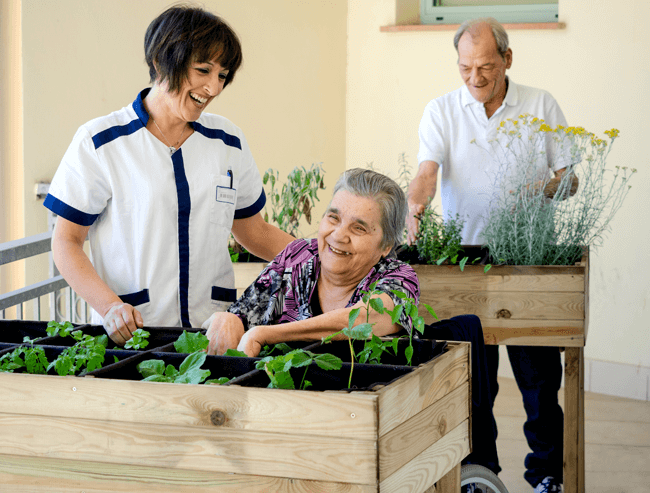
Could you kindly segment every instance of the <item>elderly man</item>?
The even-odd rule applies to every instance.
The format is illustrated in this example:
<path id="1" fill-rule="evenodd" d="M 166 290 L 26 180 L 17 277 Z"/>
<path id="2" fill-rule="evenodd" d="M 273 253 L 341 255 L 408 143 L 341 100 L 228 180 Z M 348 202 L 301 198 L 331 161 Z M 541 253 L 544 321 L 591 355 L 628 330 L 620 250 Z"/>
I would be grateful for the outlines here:
<path id="1" fill-rule="evenodd" d="M 466 221 L 462 233 L 463 244 L 471 245 L 481 244 L 484 215 L 492 194 L 500 184 L 494 182 L 500 168 L 497 158 L 484 150 L 490 148 L 489 141 L 497 137 L 497 128 L 501 121 L 527 113 L 544 120 L 552 127 L 559 124 L 566 125 L 564 115 L 553 97 L 545 91 L 516 84 L 505 75 L 512 64 L 513 56 L 505 30 L 496 20 L 488 18 L 468 21 L 461 25 L 454 38 L 454 45 L 458 53 L 458 67 L 465 86 L 431 101 L 426 107 L 419 127 L 420 147 L 418 155 L 419 171 L 409 187 L 408 241 L 412 244 L 417 233 L 419 216 L 436 193 L 438 170 L 442 170 L 442 200 L 445 218 L 454 217 L 458 214 Z M 525 478 L 535 489 L 536 493 L 561 491 L 563 464 L 563 414 L 557 400 L 561 379 L 561 362 L 558 348 L 508 346 L 508 354 L 518 386 L 522 394 L 527 417 L 524 431 L 532 452 L 526 458 Z M 551 182 L 557 184 L 565 170 L 560 159 L 554 159 L 552 141 L 544 151 L 548 157 L 544 172 L 555 172 Z M 492 398 L 497 392 L 498 346 L 488 346 L 487 352 Z"/>

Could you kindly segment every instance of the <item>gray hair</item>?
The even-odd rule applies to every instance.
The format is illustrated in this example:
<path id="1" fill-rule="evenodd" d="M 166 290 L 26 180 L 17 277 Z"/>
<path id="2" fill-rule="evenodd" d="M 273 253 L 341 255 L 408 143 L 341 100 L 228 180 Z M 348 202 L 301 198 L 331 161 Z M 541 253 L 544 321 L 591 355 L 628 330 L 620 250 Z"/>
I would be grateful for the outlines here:
<path id="1" fill-rule="evenodd" d="M 388 257 L 394 257 L 396 247 L 402 243 L 405 224 L 405 220 L 408 208 L 406 197 L 403 191 L 395 181 L 384 175 L 368 169 L 354 168 L 345 171 L 339 178 L 334 188 L 333 195 L 342 190 L 358 196 L 371 198 L 379 205 L 381 216 L 381 225 L 383 233 L 381 248 L 392 247 Z"/>
<path id="2" fill-rule="evenodd" d="M 473 38 L 477 32 L 479 26 L 486 25 L 490 28 L 496 42 L 498 51 L 501 57 L 505 60 L 505 54 L 509 47 L 509 41 L 507 33 L 502 25 L 495 19 L 491 17 L 466 20 L 460 27 L 459 27 L 454 37 L 454 46 L 457 52 L 460 39 L 465 32 L 468 32 Z"/>

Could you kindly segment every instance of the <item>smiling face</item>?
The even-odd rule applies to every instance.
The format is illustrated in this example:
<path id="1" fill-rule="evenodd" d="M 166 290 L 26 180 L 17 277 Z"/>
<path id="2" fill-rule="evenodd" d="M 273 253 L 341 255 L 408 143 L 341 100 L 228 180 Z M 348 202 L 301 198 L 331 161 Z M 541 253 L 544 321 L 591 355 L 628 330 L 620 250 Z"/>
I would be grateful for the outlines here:
<path id="1" fill-rule="evenodd" d="M 166 93 L 164 98 L 167 106 L 167 112 L 171 115 L 186 122 L 195 122 L 210 102 L 220 94 L 223 89 L 229 71 L 223 68 L 216 59 L 206 62 L 195 62 L 190 64 L 187 77 L 177 93 L 169 92 L 166 81 L 159 85 Z"/>
<path id="2" fill-rule="evenodd" d="M 488 25 L 480 25 L 472 34 L 468 31 L 463 34 L 458 43 L 458 50 L 459 58 L 458 63 L 460 74 L 474 99 L 484 104 L 500 106 L 506 94 L 506 69 L 510 68 L 512 61 L 512 51 L 508 48 L 503 59 L 498 51 L 497 45 L 491 30 Z"/>
<path id="3" fill-rule="evenodd" d="M 359 282 L 382 257 L 388 255 L 391 249 L 390 245 L 382 248 L 383 232 L 381 226 L 381 213 L 378 204 L 371 198 L 358 196 L 344 190 L 340 190 L 334 196 L 325 214 L 320 223 L 318 235 L 318 248 L 322 269 L 322 274 L 326 276 L 334 276 L 340 281 L 355 285 Z"/>

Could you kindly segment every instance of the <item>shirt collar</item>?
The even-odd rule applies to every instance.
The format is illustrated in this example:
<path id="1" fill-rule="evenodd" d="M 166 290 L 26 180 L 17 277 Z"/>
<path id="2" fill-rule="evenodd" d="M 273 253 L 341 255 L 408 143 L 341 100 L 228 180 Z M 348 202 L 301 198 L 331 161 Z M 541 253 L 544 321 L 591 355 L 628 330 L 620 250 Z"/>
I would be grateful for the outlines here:
<path id="1" fill-rule="evenodd" d="M 145 127 L 148 123 L 149 115 L 146 110 L 143 102 L 145 98 L 149 92 L 151 88 L 146 88 L 140 92 L 136 98 L 133 103 L 133 108 L 139 118 Z"/>

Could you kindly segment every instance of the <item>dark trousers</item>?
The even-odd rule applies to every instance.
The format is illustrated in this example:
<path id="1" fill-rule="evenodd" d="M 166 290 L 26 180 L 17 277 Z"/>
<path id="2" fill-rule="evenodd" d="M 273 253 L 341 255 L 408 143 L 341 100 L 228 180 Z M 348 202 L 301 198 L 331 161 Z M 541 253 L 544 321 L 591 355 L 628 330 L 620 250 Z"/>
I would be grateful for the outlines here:
<path id="1" fill-rule="evenodd" d="M 562 368 L 559 349 L 555 347 L 517 346 L 507 346 L 510 363 L 518 386 L 522 396 L 527 419 L 524 425 L 524 433 L 531 451 L 525 459 L 526 472 L 523 477 L 534 487 L 547 476 L 553 476 L 557 481 L 562 481 L 563 471 L 563 448 L 564 416 L 558 402 L 558 393 L 561 383 Z M 498 346 L 485 346 L 489 370 L 490 387 L 493 400 L 498 392 L 497 376 L 499 360 Z"/>
<path id="2" fill-rule="evenodd" d="M 479 318 L 473 315 L 462 315 L 426 326 L 423 337 L 445 340 L 471 342 L 472 378 L 471 388 L 472 404 L 472 453 L 465 458 L 462 463 L 483 465 L 497 474 L 502 470 L 499 465 L 496 446 L 497 430 L 493 412 L 494 399 L 491 390 L 482 326 Z"/>

